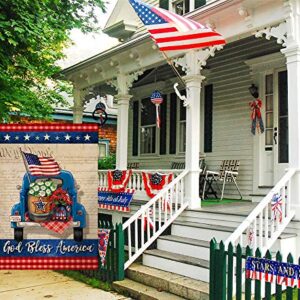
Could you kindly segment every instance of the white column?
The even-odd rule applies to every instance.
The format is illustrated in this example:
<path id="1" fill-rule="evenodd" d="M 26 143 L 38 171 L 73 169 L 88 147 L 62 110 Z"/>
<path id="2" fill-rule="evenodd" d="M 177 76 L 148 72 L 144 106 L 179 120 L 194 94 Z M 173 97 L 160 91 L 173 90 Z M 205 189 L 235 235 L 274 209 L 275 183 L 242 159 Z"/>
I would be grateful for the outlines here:
<path id="1" fill-rule="evenodd" d="M 300 83 L 300 45 L 294 45 L 282 50 L 286 57 L 287 61 L 288 85 L 288 92 L 289 134 L 289 164 L 290 168 L 294 168 L 300 170 Z M 300 174 L 297 174 L 293 179 L 291 186 L 291 195 L 292 207 L 296 213 L 296 219 L 300 220 Z"/>
<path id="2" fill-rule="evenodd" d="M 117 131 L 117 140 L 116 163 L 116 168 L 122 170 L 128 169 L 127 168 L 128 146 L 128 128 L 129 102 L 132 96 L 127 94 L 124 95 L 120 94 L 116 96 L 116 97 L 118 104 L 118 108 Z"/>
<path id="3" fill-rule="evenodd" d="M 83 92 L 75 87 L 74 86 L 73 93 L 74 102 L 73 111 L 73 123 L 76 124 L 82 124 L 83 114 L 84 101 L 83 96 L 84 98 Z"/>
<path id="4" fill-rule="evenodd" d="M 186 178 L 185 185 L 186 198 L 189 200 L 191 209 L 199 208 L 201 207 L 201 203 L 199 195 L 199 177 L 200 171 L 199 167 L 200 139 L 200 97 L 202 76 L 200 75 L 189 75 L 185 77 L 186 84 L 187 90 L 187 97 L 189 104 L 187 107 L 186 122 L 186 150 L 185 157 L 186 169 L 190 171 Z"/>

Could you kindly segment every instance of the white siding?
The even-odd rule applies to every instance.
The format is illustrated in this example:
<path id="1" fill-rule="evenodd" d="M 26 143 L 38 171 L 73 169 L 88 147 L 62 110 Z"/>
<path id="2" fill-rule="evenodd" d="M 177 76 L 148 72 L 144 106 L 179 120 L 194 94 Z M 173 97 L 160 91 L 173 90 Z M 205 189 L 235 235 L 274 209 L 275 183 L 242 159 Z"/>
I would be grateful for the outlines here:
<path id="1" fill-rule="evenodd" d="M 248 90 L 252 82 L 250 71 L 248 67 L 244 62 L 247 59 L 279 51 L 279 46 L 274 41 L 269 41 L 262 39 L 247 38 L 241 41 L 233 43 L 228 45 L 213 58 L 209 60 L 207 66 L 210 71 L 205 83 L 213 84 L 213 153 L 206 153 L 206 163 L 209 169 L 217 171 L 222 160 L 229 159 L 237 159 L 241 161 L 238 183 L 241 189 L 245 199 L 249 199 L 252 192 L 253 166 L 253 137 L 250 131 L 251 126 L 249 102 L 253 99 Z M 129 132 L 129 161 L 139 161 L 141 164 L 141 168 L 170 168 L 171 161 L 179 160 L 184 161 L 184 155 L 177 156 L 165 155 L 132 157 L 132 111 L 130 111 Z M 234 198 L 238 195 L 233 186 L 228 186 L 226 197 Z M 169 106 L 167 112 L 167 136 L 169 133 Z M 169 144 L 169 137 L 167 137 L 167 151 Z"/>

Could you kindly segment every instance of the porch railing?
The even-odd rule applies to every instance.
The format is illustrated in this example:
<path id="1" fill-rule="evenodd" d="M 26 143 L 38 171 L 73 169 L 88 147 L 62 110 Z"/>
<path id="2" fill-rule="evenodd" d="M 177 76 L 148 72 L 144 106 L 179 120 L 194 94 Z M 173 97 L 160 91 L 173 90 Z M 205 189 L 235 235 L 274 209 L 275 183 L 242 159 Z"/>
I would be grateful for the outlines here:
<path id="1" fill-rule="evenodd" d="M 128 184 L 128 188 L 133 189 L 135 190 L 134 197 L 135 199 L 144 200 L 149 199 L 149 198 L 146 193 L 143 182 L 142 176 L 142 172 L 149 172 L 153 173 L 156 172 L 160 172 L 166 174 L 173 173 L 175 179 L 183 170 L 172 169 L 162 170 L 155 170 L 151 169 L 141 170 L 134 170 L 136 169 L 132 170 L 132 174 L 130 180 Z M 98 172 L 99 176 L 99 186 L 104 187 L 108 187 L 107 174 L 107 170 L 101 170 Z"/>
<path id="2" fill-rule="evenodd" d="M 123 224 L 124 235 L 128 242 L 128 258 L 124 267 L 126 269 L 147 249 L 188 206 L 188 201 L 184 200 L 185 189 L 184 181 L 188 171 L 184 171 L 179 175 L 169 184 L 147 203 L 140 208 L 133 216 Z"/>
<path id="3" fill-rule="evenodd" d="M 297 171 L 294 169 L 289 169 L 285 175 L 281 179 L 260 203 L 255 208 L 249 215 L 229 237 L 225 242 L 225 247 L 228 247 L 229 243 L 235 246 L 239 243 L 243 247 L 249 246 L 255 249 L 259 247 L 262 252 L 266 252 L 275 242 L 295 215 L 295 212 L 291 208 L 291 199 L 290 195 L 291 185 L 291 180 Z M 282 214 L 281 218 L 273 205 L 274 212 L 272 209 L 272 202 L 274 195 L 275 195 L 281 198 L 281 204 L 278 204 L 278 210 L 281 210 Z M 276 218 L 274 214 L 278 214 Z"/>

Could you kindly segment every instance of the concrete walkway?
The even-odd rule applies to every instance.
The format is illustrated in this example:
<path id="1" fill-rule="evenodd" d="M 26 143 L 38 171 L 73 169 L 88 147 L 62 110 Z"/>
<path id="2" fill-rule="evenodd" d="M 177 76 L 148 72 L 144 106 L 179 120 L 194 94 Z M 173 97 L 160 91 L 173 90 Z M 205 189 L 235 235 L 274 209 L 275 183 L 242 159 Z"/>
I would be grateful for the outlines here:
<path id="1" fill-rule="evenodd" d="M 0 299 L 11 300 L 29 300 L 52 299 L 72 300 L 93 299 L 110 300 L 125 299 L 124 297 L 115 295 L 111 293 L 103 291 L 99 289 L 95 289 L 83 283 L 75 281 L 75 280 L 52 271 L 0 271 Z"/>

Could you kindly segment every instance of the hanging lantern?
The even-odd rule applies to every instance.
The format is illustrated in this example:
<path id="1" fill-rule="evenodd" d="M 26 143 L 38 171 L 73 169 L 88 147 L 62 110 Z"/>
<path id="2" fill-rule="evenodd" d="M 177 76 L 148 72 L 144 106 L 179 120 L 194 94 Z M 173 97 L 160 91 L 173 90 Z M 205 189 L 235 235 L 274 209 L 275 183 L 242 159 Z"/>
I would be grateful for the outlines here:
<path id="1" fill-rule="evenodd" d="M 151 96 L 151 101 L 156 107 L 156 123 L 158 128 L 160 128 L 160 104 L 164 103 L 163 102 L 163 98 L 160 92 L 156 90 L 156 91 L 153 92 Z"/>

